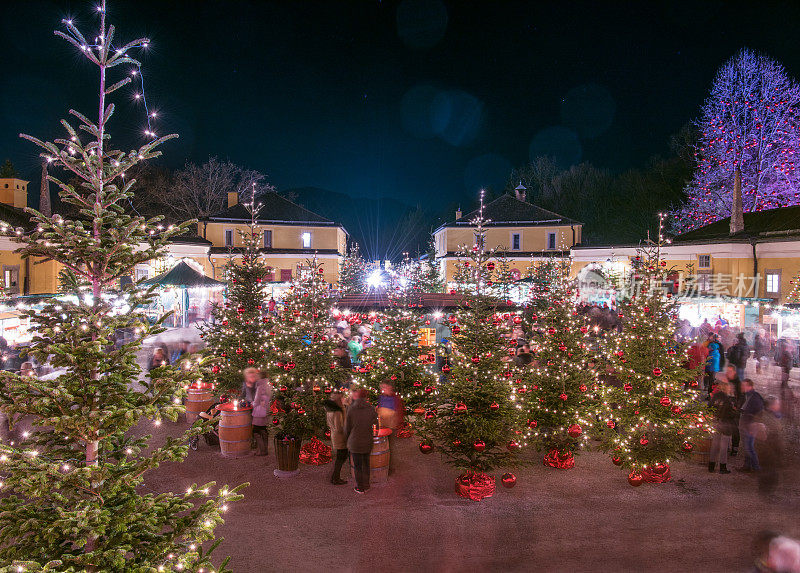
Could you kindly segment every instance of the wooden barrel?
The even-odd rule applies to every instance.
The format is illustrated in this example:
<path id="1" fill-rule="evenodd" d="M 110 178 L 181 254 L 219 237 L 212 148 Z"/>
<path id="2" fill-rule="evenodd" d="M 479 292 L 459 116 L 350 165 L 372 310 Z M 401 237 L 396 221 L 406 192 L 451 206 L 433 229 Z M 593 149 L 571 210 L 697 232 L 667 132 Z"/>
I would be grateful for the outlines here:
<path id="1" fill-rule="evenodd" d="M 294 438 L 280 438 L 276 436 L 274 440 L 274 446 L 278 468 L 282 472 L 294 472 L 298 470 L 299 457 L 301 449 L 302 440 Z"/>
<path id="2" fill-rule="evenodd" d="M 198 417 L 201 412 L 204 412 L 214 404 L 214 395 L 213 397 L 214 384 L 200 382 L 190 385 L 187 392 L 187 396 L 185 400 L 185 413 L 186 419 L 189 423 L 193 423 Z"/>
<path id="3" fill-rule="evenodd" d="M 388 436 L 374 436 L 373 441 L 373 446 L 370 457 L 370 485 L 382 485 L 388 482 L 389 459 L 390 455 L 388 440 Z M 351 463 L 351 473 L 355 481 L 355 474 Z"/>
<path id="4" fill-rule="evenodd" d="M 221 414 L 218 430 L 221 452 L 224 457 L 238 457 L 250 454 L 252 435 L 252 407 L 240 408 L 234 404 L 228 403 L 218 407 Z"/>
<path id="5" fill-rule="evenodd" d="M 710 452 L 712 439 L 709 437 L 695 440 L 694 447 L 691 454 L 691 460 L 702 465 L 708 464 L 710 460 Z"/>

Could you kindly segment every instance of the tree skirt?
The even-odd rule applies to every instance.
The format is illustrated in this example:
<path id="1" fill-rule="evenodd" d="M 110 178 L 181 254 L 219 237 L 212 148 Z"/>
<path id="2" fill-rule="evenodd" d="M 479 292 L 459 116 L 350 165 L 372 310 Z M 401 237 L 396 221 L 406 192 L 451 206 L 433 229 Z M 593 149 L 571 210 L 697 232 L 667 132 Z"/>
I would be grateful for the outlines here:
<path id="1" fill-rule="evenodd" d="M 551 449 L 543 460 L 544 465 L 547 466 L 559 469 L 568 469 L 573 468 L 575 464 L 574 457 L 571 451 L 567 450 L 562 453 L 557 450 L 559 449 Z"/>
<path id="2" fill-rule="evenodd" d="M 671 480 L 671 472 L 668 464 L 659 464 L 651 467 L 644 468 L 641 473 L 644 481 L 648 483 L 665 483 Z"/>
<path id="3" fill-rule="evenodd" d="M 299 461 L 308 465 L 323 465 L 329 463 L 332 458 L 332 451 L 330 446 L 324 444 L 315 437 L 312 437 L 311 440 L 302 446 L 300 454 Z"/>
<path id="4" fill-rule="evenodd" d="M 495 477 L 482 473 L 478 473 L 468 472 L 456 478 L 455 483 L 455 491 L 459 496 L 478 501 L 486 497 L 491 497 L 495 490 Z"/>

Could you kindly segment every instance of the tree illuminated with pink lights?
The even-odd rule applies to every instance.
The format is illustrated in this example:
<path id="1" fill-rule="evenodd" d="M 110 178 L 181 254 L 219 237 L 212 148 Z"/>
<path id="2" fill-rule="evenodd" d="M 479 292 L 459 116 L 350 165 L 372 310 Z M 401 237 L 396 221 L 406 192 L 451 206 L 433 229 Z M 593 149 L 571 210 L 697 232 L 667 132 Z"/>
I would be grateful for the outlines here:
<path id="1" fill-rule="evenodd" d="M 800 88 L 779 63 L 763 55 L 745 48 L 723 65 L 718 72 L 709 96 L 704 104 L 698 125 L 700 136 L 696 150 L 697 164 L 693 178 L 687 187 L 685 204 L 672 212 L 675 230 L 684 231 L 730 216 L 736 179 L 741 185 L 743 212 L 761 211 L 800 203 L 798 192 L 800 135 L 798 108 L 800 104 Z"/>

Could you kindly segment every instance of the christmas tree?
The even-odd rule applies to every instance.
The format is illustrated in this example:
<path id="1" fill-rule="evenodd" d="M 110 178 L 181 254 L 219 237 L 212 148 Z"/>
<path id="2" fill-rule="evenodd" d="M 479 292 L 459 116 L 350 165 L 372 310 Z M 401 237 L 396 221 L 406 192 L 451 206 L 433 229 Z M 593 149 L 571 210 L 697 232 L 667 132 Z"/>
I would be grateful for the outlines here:
<path id="1" fill-rule="evenodd" d="M 585 316 L 578 314 L 577 295 L 569 278 L 570 260 L 562 259 L 551 276 L 542 295 L 542 303 L 531 317 L 535 343 L 535 362 L 519 374 L 518 382 L 524 390 L 532 442 L 547 453 L 544 458 L 545 465 L 566 469 L 574 466 L 574 453 L 588 445 L 590 430 L 595 418 L 595 397 L 597 376 L 588 322 Z"/>
<path id="2" fill-rule="evenodd" d="M 260 205 L 254 204 L 256 194 L 252 193 L 250 203 L 243 204 L 252 217 L 247 231 L 239 231 L 243 246 L 240 250 L 242 259 L 237 261 L 235 250 L 231 249 L 230 258 L 224 270 L 227 286 L 224 304 L 215 306 L 212 312 L 213 320 L 200 329 L 207 343 L 207 354 L 214 357 L 211 367 L 206 373 L 206 379 L 218 385 L 219 389 L 236 391 L 242 384 L 242 371 L 249 366 L 264 370 L 268 363 L 267 351 L 269 340 L 267 331 L 272 319 L 265 315 L 268 303 L 267 276 L 270 270 L 259 256 L 259 235 L 256 223 Z"/>
<path id="3" fill-rule="evenodd" d="M 642 249 L 634 260 L 636 266 L 630 295 L 618 308 L 623 324 L 622 334 L 606 337 L 604 347 L 608 372 L 616 382 L 603 385 L 599 427 L 602 431 L 601 448 L 612 455 L 614 463 L 629 471 L 629 481 L 638 486 L 643 480 L 652 482 L 667 481 L 670 476 L 669 464 L 673 460 L 690 452 L 696 439 L 708 430 L 704 408 L 695 390 L 688 387 L 698 373 L 683 367 L 686 360 L 686 345 L 677 343 L 674 338 L 677 303 L 662 287 L 671 273 L 661 256 L 662 236 L 660 231 L 657 242 Z"/>
<path id="4" fill-rule="evenodd" d="M 131 429 L 147 419 L 158 425 L 164 419 L 175 420 L 183 410 L 181 399 L 186 385 L 201 378 L 196 361 L 183 371 L 167 366 L 156 368 L 144 379 L 135 358 L 143 337 L 160 332 L 139 309 L 154 297 L 132 285 L 116 296 L 112 288 L 138 265 L 162 254 L 168 238 L 184 230 L 185 225 L 159 230 L 157 218 L 148 220 L 125 213 L 134 181 L 123 181 L 123 174 L 135 164 L 160 155 L 156 148 L 171 136 L 157 138 L 149 128 L 145 145 L 128 153 L 112 149 L 107 128 L 115 108 L 106 97 L 129 83 L 131 77 L 107 84 L 110 69 L 120 66 L 140 70 L 132 53 L 148 45 L 146 38 L 120 44 L 113 26 L 106 26 L 106 2 L 98 5 L 99 31 L 90 43 L 69 20 L 64 21 L 66 32 L 57 32 L 99 69 L 99 110 L 96 122 L 71 109 L 79 127 L 62 120 L 67 136 L 52 143 L 22 135 L 43 149 L 43 155 L 82 183 L 77 187 L 50 176 L 59 189 L 61 200 L 79 208 L 79 217 L 70 220 L 29 209 L 37 228 L 29 235 L 3 227 L 6 233 L 17 238 L 22 256 L 50 259 L 71 270 L 87 287 L 71 299 L 46 301 L 40 310 L 26 312 L 35 328 L 30 351 L 37 359 L 64 371 L 57 378 L 45 381 L 3 372 L 0 404 L 8 415 L 31 416 L 35 430 L 14 446 L 0 445 L 4 493 L 0 502 L 0 561 L 18 571 L 116 571 L 193 570 L 212 567 L 200 544 L 211 539 L 227 503 L 240 497 L 236 491 L 210 483 L 189 488 L 184 494 L 142 492 L 143 475 L 164 461 L 179 461 L 185 457 L 188 440 L 205 429 L 201 427 L 158 445 Z M 114 335 L 124 327 L 139 334 L 134 340 L 113 346 Z"/>
<path id="5" fill-rule="evenodd" d="M 284 298 L 284 308 L 278 321 L 268 334 L 271 338 L 270 344 L 275 357 L 269 369 L 273 384 L 277 389 L 275 396 L 281 411 L 277 413 L 274 420 L 279 434 L 303 440 L 324 431 L 326 425 L 322 402 L 322 391 L 327 393 L 344 383 L 346 373 L 340 370 L 333 356 L 334 342 L 330 337 L 330 290 L 323 277 L 323 266 L 314 258 L 308 260 Z"/>
<path id="6" fill-rule="evenodd" d="M 446 378 L 429 397 L 420 433 L 423 438 L 420 448 L 425 453 L 436 447 L 445 457 L 447 462 L 466 472 L 456 483 L 458 493 L 475 499 L 492 494 L 495 479 L 483 473 L 504 466 L 511 466 L 518 462 L 515 452 L 525 441 L 525 418 L 511 382 L 512 373 L 505 346 L 506 323 L 500 314 L 506 304 L 486 294 L 489 272 L 487 265 L 495 253 L 485 248 L 485 222 L 482 207 L 475 222 L 475 246 L 461 248 L 457 281 L 462 302 L 451 323 L 453 349 L 448 362 L 441 368 Z M 504 477 L 504 484 L 512 486 L 516 478 L 509 474 Z"/>
<path id="7" fill-rule="evenodd" d="M 347 252 L 340 265 L 339 282 L 339 289 L 342 295 L 365 293 L 368 289 L 367 285 L 368 267 L 366 261 L 361 257 L 358 243 L 354 243 L 348 246 Z"/>

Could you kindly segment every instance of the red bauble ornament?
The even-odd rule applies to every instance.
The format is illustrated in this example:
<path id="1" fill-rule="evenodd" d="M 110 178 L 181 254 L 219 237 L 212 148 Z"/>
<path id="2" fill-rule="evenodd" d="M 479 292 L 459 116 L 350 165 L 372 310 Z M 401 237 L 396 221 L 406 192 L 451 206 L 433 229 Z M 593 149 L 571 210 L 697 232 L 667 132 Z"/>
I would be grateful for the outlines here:
<path id="1" fill-rule="evenodd" d="M 559 396 L 559 397 L 562 401 L 566 401 L 568 398 L 567 394 L 565 393 L 561 393 Z"/>
<path id="2" fill-rule="evenodd" d="M 636 487 L 640 486 L 643 482 L 643 477 L 640 473 L 631 472 L 628 477 L 628 483 L 632 486 Z"/>
<path id="3" fill-rule="evenodd" d="M 663 396 L 660 400 L 660 404 L 663 406 L 667 407 L 670 406 L 671 402 L 670 398 L 667 396 Z"/>
<path id="4" fill-rule="evenodd" d="M 296 364 L 292 361 L 293 362 L 290 362 L 286 365 L 289 370 L 291 370 L 295 368 Z"/>
<path id="5" fill-rule="evenodd" d="M 623 388 L 627 392 L 631 392 L 633 388 L 631 384 L 630 383 L 626 383 Z"/>
<path id="6" fill-rule="evenodd" d="M 478 355 L 473 355 L 471 361 L 476 364 L 480 362 L 480 356 Z"/>
<path id="7" fill-rule="evenodd" d="M 434 389 L 432 386 L 426 386 L 424 390 L 425 393 L 428 394 L 432 393 Z"/>
<path id="8" fill-rule="evenodd" d="M 297 412 L 299 415 L 303 415 L 305 414 L 305 410 L 303 408 L 299 408 L 297 411 Z"/>
<path id="9" fill-rule="evenodd" d="M 615 422 L 612 420 L 608 420 L 606 423 L 608 428 L 613 429 L 615 428 Z"/>
<path id="10" fill-rule="evenodd" d="M 518 449 L 520 447 L 518 443 L 513 440 L 512 440 L 508 442 L 507 446 L 506 446 L 509 451 L 514 451 Z"/>
<path id="11" fill-rule="evenodd" d="M 467 411 L 467 407 L 465 403 L 461 402 L 460 402 L 455 405 L 454 409 L 454 413 L 466 413 Z"/>
<path id="12" fill-rule="evenodd" d="M 390 379 L 393 381 L 397 380 L 397 376 L 393 374 L 393 375 L 390 376 Z"/>
<path id="13" fill-rule="evenodd" d="M 326 439 L 330 439 L 331 435 L 331 431 L 330 430 L 326 430 L 324 434 Z"/>
<path id="14" fill-rule="evenodd" d="M 220 371 L 220 367 L 217 365 L 213 365 L 215 366 L 212 366 L 211 370 L 213 373 L 217 373 Z"/>
<path id="15" fill-rule="evenodd" d="M 222 323 L 223 326 L 227 326 L 229 323 L 229 321 L 227 320 L 223 320 Z"/>
<path id="16" fill-rule="evenodd" d="M 278 425 L 279 423 L 279 419 L 277 417 L 273 417 L 272 422 L 273 425 Z"/>
<path id="17" fill-rule="evenodd" d="M 436 413 L 434 411 L 430 410 L 429 410 L 425 412 L 425 419 L 432 419 L 436 417 Z"/>
<path id="18" fill-rule="evenodd" d="M 535 420 L 529 420 L 528 423 L 528 427 L 532 429 L 536 428 L 538 426 L 538 422 Z"/>
<path id="19" fill-rule="evenodd" d="M 486 447 L 485 443 L 481 440 L 476 440 L 473 444 L 473 448 L 478 452 L 482 452 L 484 451 Z"/>
<path id="20" fill-rule="evenodd" d="M 422 385 L 421 381 L 414 381 L 413 383 L 413 387 L 421 387 Z"/>
<path id="21" fill-rule="evenodd" d="M 237 355 L 241 355 L 243 353 L 243 349 L 242 348 L 238 348 L 237 347 L 236 352 Z"/>
<path id="22" fill-rule="evenodd" d="M 615 465 L 619 466 L 623 463 L 622 462 L 621 458 L 614 456 L 616 457 L 612 457 L 612 463 Z"/>
<path id="23" fill-rule="evenodd" d="M 489 409 L 492 411 L 498 411 L 500 406 L 499 405 L 498 403 L 494 402 L 490 404 Z"/>
<path id="24" fill-rule="evenodd" d="M 487 269 L 491 271 L 495 269 L 495 264 L 494 262 L 490 262 L 488 263 L 487 264 Z"/>
<path id="25" fill-rule="evenodd" d="M 514 317 L 513 322 L 516 324 L 521 324 L 522 322 L 522 317 L 521 317 L 518 315 Z"/>
<path id="26" fill-rule="evenodd" d="M 451 328 L 453 334 L 459 334 L 461 330 L 461 328 L 460 327 L 456 325 L 457 326 L 453 326 L 452 329 Z"/>
<path id="27" fill-rule="evenodd" d="M 676 405 L 672 407 L 672 410 L 673 414 L 678 415 L 680 415 L 682 412 L 682 408 Z"/>
<path id="28" fill-rule="evenodd" d="M 653 375 L 655 376 L 659 376 L 662 374 L 662 370 L 659 368 L 657 367 L 653 369 Z"/>
<path id="29" fill-rule="evenodd" d="M 453 447 L 460 447 L 462 443 L 460 440 L 457 439 L 452 442 Z"/>
<path id="30" fill-rule="evenodd" d="M 693 450 L 693 446 L 691 443 L 687 442 L 685 442 L 682 446 L 682 450 L 687 453 L 689 453 Z"/>
<path id="31" fill-rule="evenodd" d="M 574 424 L 568 427 L 568 435 L 573 438 L 576 438 L 580 436 L 582 432 L 582 427 L 578 424 Z"/>
<path id="32" fill-rule="evenodd" d="M 649 442 L 649 441 L 644 435 L 639 441 L 639 442 L 642 446 L 646 446 Z"/>
<path id="33" fill-rule="evenodd" d="M 433 445 L 429 442 L 423 442 L 419 444 L 419 448 L 420 452 L 424 454 L 428 454 L 432 452 L 434 448 L 433 449 Z"/>
<path id="34" fill-rule="evenodd" d="M 587 390 L 587 389 L 586 385 L 583 385 L 583 384 L 579 386 L 579 391 L 582 392 L 586 392 Z"/>
<path id="35" fill-rule="evenodd" d="M 511 473 L 504 473 L 501 477 L 501 484 L 506 488 L 513 488 L 516 484 L 517 479 L 515 475 Z"/>
<path id="36" fill-rule="evenodd" d="M 287 392 L 288 390 L 289 389 L 285 386 L 281 386 L 279 389 L 279 391 L 283 392 Z"/>
<path id="37" fill-rule="evenodd" d="M 445 373 L 449 373 L 451 371 L 451 367 L 447 364 L 443 365 L 441 370 Z"/>
<path id="38" fill-rule="evenodd" d="M 247 361 L 248 365 L 253 365 L 255 363 L 254 359 L 250 358 Z"/>

